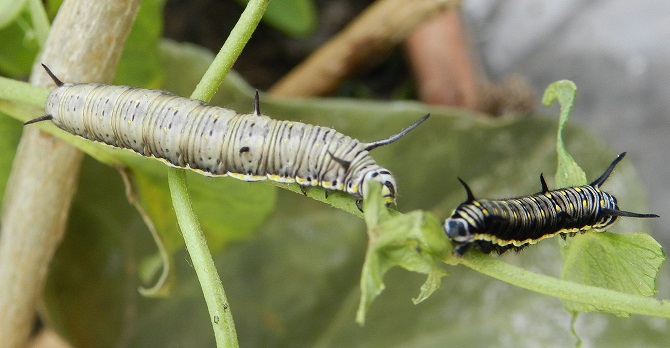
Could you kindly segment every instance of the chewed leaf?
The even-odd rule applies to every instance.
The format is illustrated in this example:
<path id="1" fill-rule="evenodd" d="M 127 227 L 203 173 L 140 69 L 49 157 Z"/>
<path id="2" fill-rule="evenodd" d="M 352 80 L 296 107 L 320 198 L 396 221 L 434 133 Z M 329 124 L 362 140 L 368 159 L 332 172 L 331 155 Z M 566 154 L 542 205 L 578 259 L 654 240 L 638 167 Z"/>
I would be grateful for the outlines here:
<path id="1" fill-rule="evenodd" d="M 366 186 L 366 200 L 364 204 L 365 217 L 368 225 L 368 232 L 369 242 L 361 279 L 361 297 L 356 319 L 359 324 L 364 324 L 366 313 L 371 303 L 384 290 L 383 275 L 394 266 L 399 266 L 410 271 L 427 274 L 428 278 L 422 287 L 419 296 L 414 299 L 414 303 L 419 303 L 440 287 L 440 278 L 446 274 L 440 265 L 439 258 L 444 252 L 446 245 L 446 240 L 435 217 L 426 224 L 426 214 L 421 211 L 416 211 L 403 215 L 391 216 L 384 205 L 381 194 L 381 186 L 377 183 Z"/>
<path id="2" fill-rule="evenodd" d="M 574 105 L 577 89 L 575 85 L 572 81 L 562 80 L 553 83 L 548 86 L 543 96 L 542 101 L 544 105 L 549 106 L 555 101 L 558 101 L 560 108 L 560 113 L 559 124 L 557 134 L 557 143 L 558 162 L 556 176 L 556 185 L 559 187 L 566 187 L 583 185 L 587 183 L 586 177 L 584 172 L 576 163 L 565 147 L 563 140 L 563 130 L 567 123 Z"/>

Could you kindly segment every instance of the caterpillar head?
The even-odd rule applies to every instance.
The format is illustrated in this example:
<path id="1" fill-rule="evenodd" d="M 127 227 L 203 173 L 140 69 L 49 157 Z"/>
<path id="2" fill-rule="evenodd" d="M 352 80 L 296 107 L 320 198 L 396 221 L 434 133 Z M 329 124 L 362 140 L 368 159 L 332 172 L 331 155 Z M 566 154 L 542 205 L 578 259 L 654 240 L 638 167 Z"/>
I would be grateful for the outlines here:
<path id="1" fill-rule="evenodd" d="M 359 189 L 363 190 L 363 188 L 366 182 L 375 181 L 381 183 L 382 187 L 382 191 L 381 191 L 384 201 L 387 205 L 391 204 L 395 204 L 396 192 L 397 192 L 395 179 L 389 171 L 383 168 L 378 168 L 380 169 L 373 170 L 366 173 L 361 179 L 360 185 Z"/>
<path id="2" fill-rule="evenodd" d="M 605 212 L 622 212 L 618 208 L 617 201 L 615 197 L 610 194 L 606 192 L 602 192 L 602 199 L 599 203 L 599 209 L 604 212 L 598 215 L 601 217 L 593 224 L 592 228 L 597 231 L 604 231 L 610 226 L 615 223 L 619 215 L 616 215 L 616 213 L 611 213 L 609 214 Z"/>
<path id="3" fill-rule="evenodd" d="M 474 232 L 470 231 L 470 226 L 464 218 L 455 215 L 446 219 L 443 225 L 444 230 L 447 235 L 455 244 L 456 248 L 455 250 L 457 255 L 463 255 L 471 244 L 475 242 Z"/>
<path id="4" fill-rule="evenodd" d="M 443 225 L 443 227 L 448 237 L 457 243 L 469 243 L 474 241 L 474 234 L 470 230 L 470 226 L 464 218 L 460 217 L 453 216 L 446 219 Z"/>

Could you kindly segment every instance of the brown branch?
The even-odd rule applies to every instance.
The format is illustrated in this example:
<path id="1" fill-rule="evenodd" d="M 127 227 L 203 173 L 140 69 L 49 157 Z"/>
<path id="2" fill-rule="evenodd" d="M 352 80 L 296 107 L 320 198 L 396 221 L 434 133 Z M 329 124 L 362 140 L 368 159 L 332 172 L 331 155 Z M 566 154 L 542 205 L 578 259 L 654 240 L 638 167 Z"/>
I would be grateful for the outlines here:
<path id="1" fill-rule="evenodd" d="M 0 236 L 0 319 L 0 344 L 4 347 L 25 347 L 34 320 L 36 304 L 41 295 L 51 259 L 63 236 L 69 210 L 75 191 L 82 155 L 78 150 L 32 127 L 26 127 L 15 158 L 3 203 L 2 222 L 2 232 Z M 54 23 L 43 52 L 33 68 L 32 83 L 43 86 L 53 85 L 51 81 L 38 63 L 45 63 L 64 81 L 86 82 L 95 81 L 111 81 L 139 5 L 140 0 L 105 0 L 92 2 L 87 0 L 71 0 L 64 2 Z"/>
<path id="2" fill-rule="evenodd" d="M 390 49 L 398 44 L 415 28 L 426 21 L 450 8 L 455 8 L 460 4 L 460 0 L 378 0 L 359 16 L 341 32 L 281 79 L 270 91 L 273 95 L 290 97 L 305 96 L 314 96 L 328 94 L 337 88 L 344 79 L 352 74 L 369 60 L 387 54 Z"/>
<path id="3" fill-rule="evenodd" d="M 417 82 L 419 99 L 429 104 L 465 107 L 471 109 L 477 109 L 478 98 L 477 83 L 481 78 L 477 74 L 479 70 L 470 52 L 470 48 L 460 18 L 458 11 L 449 11 L 417 28 L 408 38 L 406 42 L 406 52 Z"/>
<path id="4" fill-rule="evenodd" d="M 414 74 L 420 100 L 429 104 L 462 107 L 495 115 L 501 115 L 510 113 L 525 114 L 533 111 L 535 98 L 531 86 L 519 75 L 507 77 L 501 82 L 492 82 L 484 75 L 470 44 L 463 24 L 457 11 L 450 11 L 421 26 L 410 35 L 406 42 L 406 52 Z"/>

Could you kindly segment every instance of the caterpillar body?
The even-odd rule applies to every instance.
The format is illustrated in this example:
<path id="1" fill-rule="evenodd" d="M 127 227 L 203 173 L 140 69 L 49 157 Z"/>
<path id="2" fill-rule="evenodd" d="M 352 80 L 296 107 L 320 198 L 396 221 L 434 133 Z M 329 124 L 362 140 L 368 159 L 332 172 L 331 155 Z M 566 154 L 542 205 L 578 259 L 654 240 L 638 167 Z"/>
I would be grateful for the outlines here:
<path id="1" fill-rule="evenodd" d="M 467 200 L 456 208 L 451 217 L 446 219 L 443 226 L 448 237 L 452 239 L 457 255 L 463 255 L 471 246 L 485 253 L 496 252 L 500 254 L 510 249 L 520 250 L 543 239 L 559 235 L 563 238 L 590 230 L 602 231 L 615 222 L 618 217 L 650 218 L 659 216 L 654 214 L 642 214 L 619 210 L 616 198 L 610 194 L 600 190 L 600 186 L 605 182 L 617 164 L 625 156 L 625 152 L 618 156 L 601 176 L 588 185 L 549 190 L 542 174 L 540 177 L 542 191 L 532 195 L 502 200 L 476 200 L 466 183 L 459 178 L 467 193 Z"/>
<path id="2" fill-rule="evenodd" d="M 189 168 L 208 176 L 227 176 L 246 181 L 270 180 L 283 183 L 298 183 L 303 191 L 308 186 L 319 186 L 329 190 L 344 191 L 358 199 L 358 205 L 363 197 L 363 185 L 370 180 L 381 182 L 385 203 L 394 203 L 397 192 L 395 179 L 389 171 L 376 163 L 368 151 L 396 141 L 427 119 L 427 115 L 394 136 L 371 143 L 363 143 L 330 128 L 290 121 L 275 120 L 260 113 L 259 102 L 257 92 L 253 114 L 241 114 L 229 109 L 209 105 L 201 101 L 180 97 L 165 91 L 91 83 L 63 83 L 43 64 L 44 68 L 57 86 L 49 94 L 45 107 L 45 115 L 29 121 L 24 124 L 50 120 L 58 127 L 72 134 L 120 148 L 130 149 L 141 155 L 155 157 L 174 167 Z"/>

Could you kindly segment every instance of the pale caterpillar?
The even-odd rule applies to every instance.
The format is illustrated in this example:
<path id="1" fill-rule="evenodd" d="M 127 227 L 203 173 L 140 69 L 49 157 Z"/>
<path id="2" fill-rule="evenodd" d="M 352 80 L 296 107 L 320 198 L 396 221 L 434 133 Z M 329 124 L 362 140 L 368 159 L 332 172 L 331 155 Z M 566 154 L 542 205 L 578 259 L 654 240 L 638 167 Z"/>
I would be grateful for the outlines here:
<path id="1" fill-rule="evenodd" d="M 356 198 L 359 208 L 365 182 L 371 180 L 382 183 L 382 193 L 386 204 L 394 203 L 397 192 L 396 181 L 390 172 L 376 163 L 369 153 L 372 149 L 394 142 L 415 128 L 430 116 L 425 116 L 397 134 L 379 141 L 364 143 L 329 128 L 292 121 L 275 120 L 261 114 L 257 92 L 253 114 L 241 114 L 229 109 L 209 105 L 201 101 L 180 97 L 165 91 L 91 83 L 63 83 L 43 64 L 47 72 L 57 86 L 50 92 L 45 107 L 45 115 L 26 122 L 25 125 L 49 119 L 58 127 L 72 134 L 120 148 L 130 149 L 141 155 L 162 159 L 169 165 L 182 168 L 189 168 L 208 176 L 227 176 L 246 181 L 270 180 L 282 183 L 298 183 L 302 189 L 311 186 L 319 186 L 329 190 L 344 191 Z"/>

